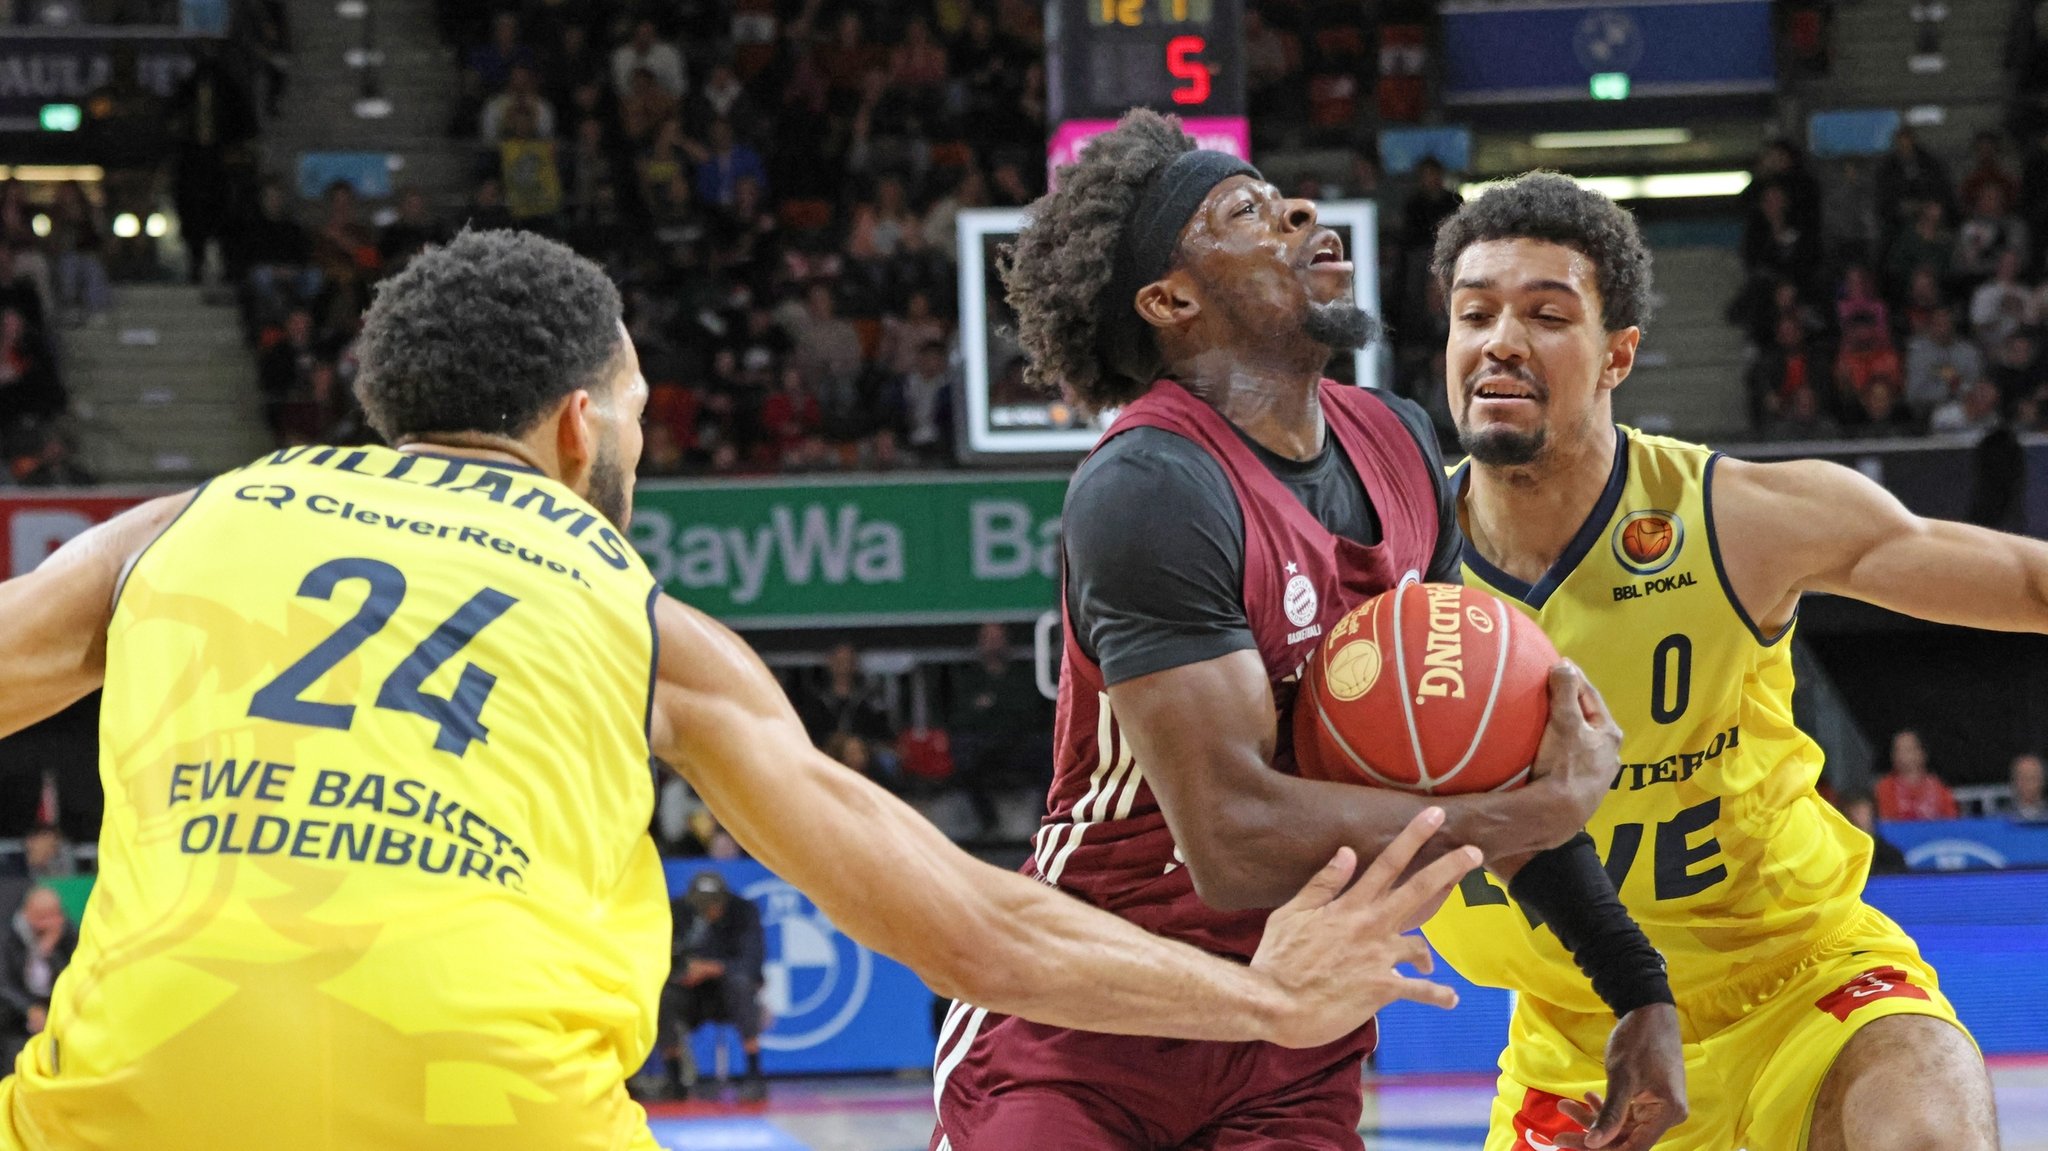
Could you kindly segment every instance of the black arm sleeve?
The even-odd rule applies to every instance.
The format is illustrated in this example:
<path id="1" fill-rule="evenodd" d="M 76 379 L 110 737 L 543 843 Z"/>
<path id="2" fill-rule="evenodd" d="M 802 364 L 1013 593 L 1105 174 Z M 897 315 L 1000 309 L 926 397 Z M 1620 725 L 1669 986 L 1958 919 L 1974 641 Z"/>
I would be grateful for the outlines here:
<path id="1" fill-rule="evenodd" d="M 1429 567 L 1424 577 L 1428 582 L 1462 583 L 1461 567 L 1464 542 L 1458 516 L 1456 495 L 1446 473 L 1436 429 L 1426 410 L 1414 401 L 1388 393 L 1381 393 L 1382 398 L 1414 437 L 1429 469 L 1436 496 L 1439 534 Z"/>
<path id="2" fill-rule="evenodd" d="M 1243 516 L 1221 467 L 1194 443 L 1161 429 L 1139 428 L 1114 438 L 1085 464 L 1070 487 L 1062 522 L 1070 619 L 1080 645 L 1100 666 L 1107 685 L 1257 647 L 1242 603 Z"/>
<path id="3" fill-rule="evenodd" d="M 1663 959 L 1620 902 L 1614 885 L 1601 863 L 1591 837 L 1583 832 L 1566 843 L 1532 857 L 1510 882 L 1509 889 L 1515 899 L 1546 922 L 1590 980 L 1595 991 L 1618 1018 L 1648 1003 L 1674 1003 Z"/>

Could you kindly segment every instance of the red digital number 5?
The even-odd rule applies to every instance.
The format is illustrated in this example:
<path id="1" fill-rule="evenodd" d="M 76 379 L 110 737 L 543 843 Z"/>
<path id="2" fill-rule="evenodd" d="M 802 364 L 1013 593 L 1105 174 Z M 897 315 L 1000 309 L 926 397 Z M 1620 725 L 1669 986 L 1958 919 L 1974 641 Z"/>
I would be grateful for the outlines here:
<path id="1" fill-rule="evenodd" d="M 1211 80 L 1208 67 L 1198 58 L 1206 48 L 1205 38 L 1193 35 L 1184 35 L 1171 38 L 1166 47 L 1167 69 L 1171 75 L 1182 82 L 1182 86 L 1174 88 L 1170 96 L 1177 105 L 1198 105 L 1207 102 L 1211 91 Z"/>

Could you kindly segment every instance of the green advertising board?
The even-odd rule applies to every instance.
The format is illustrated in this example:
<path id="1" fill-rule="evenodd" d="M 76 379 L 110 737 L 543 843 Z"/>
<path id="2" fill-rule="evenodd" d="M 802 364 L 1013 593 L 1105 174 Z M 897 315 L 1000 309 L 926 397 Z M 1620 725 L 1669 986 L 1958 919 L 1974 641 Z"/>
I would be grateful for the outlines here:
<path id="1" fill-rule="evenodd" d="M 1057 606 L 1058 532 L 1066 475 L 992 475 L 770 480 L 679 485 L 641 484 L 636 493 L 631 533 L 634 545 L 667 592 L 733 626 L 756 628 L 975 622 L 1030 619 Z"/>

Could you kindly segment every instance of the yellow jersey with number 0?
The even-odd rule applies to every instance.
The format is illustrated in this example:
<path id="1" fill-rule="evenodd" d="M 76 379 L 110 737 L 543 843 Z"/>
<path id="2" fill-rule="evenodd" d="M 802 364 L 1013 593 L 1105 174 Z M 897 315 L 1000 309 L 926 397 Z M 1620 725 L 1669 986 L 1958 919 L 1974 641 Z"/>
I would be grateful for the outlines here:
<path id="1" fill-rule="evenodd" d="M 1624 733 L 1620 771 L 1588 827 L 1629 910 L 1664 956 L 1679 1003 L 1774 973 L 1850 923 L 1860 905 L 1871 842 L 1815 793 L 1822 751 L 1793 724 L 1791 630 L 1764 635 L 1734 599 L 1722 567 L 1712 518 L 1715 454 L 1707 448 L 1622 428 L 1609 485 L 1557 564 L 1532 586 L 1499 571 L 1467 545 L 1464 579 L 1528 613 L 1598 688 Z M 1607 1012 L 1562 947 L 1483 872 L 1470 876 L 1424 929 L 1431 943 L 1465 977 L 1575 1012 Z M 1462 491 L 1469 462 L 1453 475 Z"/>
<path id="2" fill-rule="evenodd" d="M 100 739 L 106 807 L 98 877 L 75 960 L 57 983 L 48 1028 L 19 1059 L 8 1118 L 26 1145 L 104 1148 L 612 1148 L 646 1140 L 644 1116 L 621 1088 L 652 1047 L 656 999 L 670 959 L 663 875 L 647 832 L 653 801 L 647 735 L 653 660 L 653 579 L 617 529 L 564 486 L 521 467 L 376 447 L 285 449 L 208 483 L 126 576 L 110 628 Z"/>

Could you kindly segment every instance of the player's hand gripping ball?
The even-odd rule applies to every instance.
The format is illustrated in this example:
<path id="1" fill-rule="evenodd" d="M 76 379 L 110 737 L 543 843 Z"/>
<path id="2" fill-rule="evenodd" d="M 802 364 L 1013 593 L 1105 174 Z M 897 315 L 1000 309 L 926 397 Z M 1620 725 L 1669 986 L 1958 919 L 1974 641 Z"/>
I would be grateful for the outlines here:
<path id="1" fill-rule="evenodd" d="M 1336 624 L 1309 661 L 1295 705 L 1293 735 L 1297 766 L 1304 777 L 1444 795 L 1514 788 L 1526 781 L 1548 718 L 1548 673 L 1560 656 L 1535 621 L 1487 593 L 1457 585 L 1408 583 L 1357 606 Z"/>

